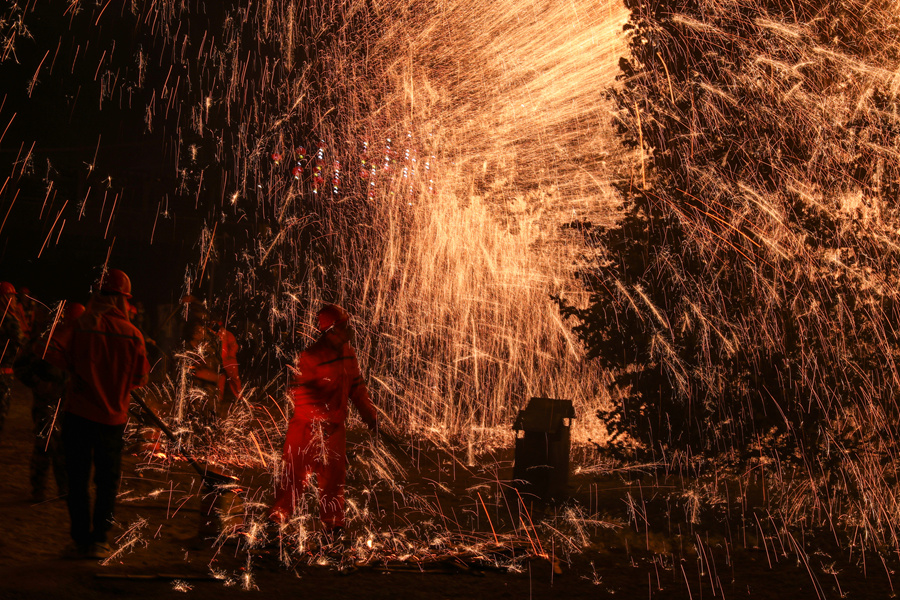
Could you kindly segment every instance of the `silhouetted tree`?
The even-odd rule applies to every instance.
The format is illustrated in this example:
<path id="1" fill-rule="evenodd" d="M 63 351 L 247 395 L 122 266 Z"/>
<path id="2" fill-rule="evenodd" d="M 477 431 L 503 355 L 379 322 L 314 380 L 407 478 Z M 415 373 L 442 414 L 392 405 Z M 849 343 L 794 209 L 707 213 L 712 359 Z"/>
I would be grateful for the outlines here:
<path id="1" fill-rule="evenodd" d="M 624 147 L 634 152 L 633 169 L 618 188 L 625 202 L 619 223 L 593 235 L 601 257 L 581 274 L 591 293 L 590 305 L 579 309 L 560 301 L 590 353 L 614 371 L 621 398 L 610 412 L 601 414 L 613 436 L 613 447 L 621 449 L 625 440 L 636 440 L 645 452 L 729 453 L 746 459 L 764 447 L 805 455 L 833 443 L 852 444 L 876 434 L 887 440 L 898 411 L 891 390 L 896 387 L 897 257 L 898 114 L 894 77 L 898 63 L 897 19 L 888 3 L 830 2 L 718 2 L 711 0 L 664 0 L 648 3 L 630 1 L 631 58 L 621 60 L 620 86 L 611 92 L 617 107 L 616 122 Z"/>

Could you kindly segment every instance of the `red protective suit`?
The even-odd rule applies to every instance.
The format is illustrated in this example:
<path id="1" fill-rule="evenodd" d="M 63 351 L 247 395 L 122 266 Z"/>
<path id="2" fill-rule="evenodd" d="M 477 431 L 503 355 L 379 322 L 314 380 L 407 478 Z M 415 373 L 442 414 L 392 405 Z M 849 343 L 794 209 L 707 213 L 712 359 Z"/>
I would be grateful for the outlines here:
<path id="1" fill-rule="evenodd" d="M 20 301 L 17 305 L 17 310 L 19 321 L 26 339 L 30 339 L 33 331 L 34 317 L 34 311 L 27 311 Z"/>
<path id="2" fill-rule="evenodd" d="M 293 515 L 295 502 L 303 490 L 311 473 L 316 474 L 319 493 L 320 519 L 329 528 L 342 527 L 344 523 L 344 485 L 346 477 L 346 431 L 345 420 L 348 414 L 348 399 L 352 401 L 366 424 L 374 429 L 377 419 L 376 412 L 361 374 L 355 352 L 348 342 L 336 347 L 329 343 L 330 338 L 326 335 L 299 355 L 292 375 L 291 392 L 294 403 L 294 413 L 289 426 L 283 452 L 284 472 L 277 489 L 275 502 L 270 512 L 271 519 L 281 522 L 288 520 Z"/>
<path id="3" fill-rule="evenodd" d="M 129 322 L 125 314 L 111 302 L 102 297 L 92 300 L 87 313 L 54 335 L 45 359 L 59 368 L 69 370 L 71 377 L 63 409 L 88 420 L 107 425 L 121 425 L 127 421 L 131 390 L 145 383 L 149 370 L 143 336 L 137 328 Z"/>
<path id="4" fill-rule="evenodd" d="M 237 354 L 239 347 L 235 336 L 221 325 L 216 332 L 220 344 L 222 365 L 224 372 L 219 378 L 219 384 L 220 398 L 224 397 L 225 387 L 227 381 L 228 387 L 236 399 L 240 399 L 242 386 L 239 374 L 239 368 L 237 358 Z"/>

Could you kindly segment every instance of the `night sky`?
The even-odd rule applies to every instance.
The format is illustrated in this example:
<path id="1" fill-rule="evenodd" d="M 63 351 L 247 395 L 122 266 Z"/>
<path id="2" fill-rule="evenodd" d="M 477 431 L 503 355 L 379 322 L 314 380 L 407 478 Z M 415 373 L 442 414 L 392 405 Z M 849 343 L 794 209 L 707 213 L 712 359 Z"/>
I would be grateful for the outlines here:
<path id="1" fill-rule="evenodd" d="M 109 264 L 131 274 L 136 298 L 153 305 L 181 297 L 186 263 L 197 258 L 200 229 L 219 216 L 215 207 L 222 194 L 210 176 L 205 184 L 184 186 L 179 175 L 178 156 L 192 140 L 177 127 L 190 94 L 161 98 L 159 91 L 167 79 L 182 78 L 181 89 L 190 92 L 188 63 L 171 48 L 156 24 L 144 22 L 121 2 L 85 7 L 76 14 L 65 10 L 65 2 L 26 2 L 25 31 L 15 26 L 18 11 L 4 2 L 4 53 L 0 68 L 0 185 L 0 218 L 7 218 L 0 235 L 0 278 L 31 289 L 33 295 L 47 304 L 63 299 L 85 301 L 90 284 L 109 254 Z M 202 2 L 181 23 L 196 38 L 221 25 L 222 14 L 210 15 Z M 196 180 L 197 173 L 186 172 L 188 180 Z M 154 106 L 153 117 L 148 120 L 148 106 Z M 216 168 L 206 163 L 207 175 Z"/>

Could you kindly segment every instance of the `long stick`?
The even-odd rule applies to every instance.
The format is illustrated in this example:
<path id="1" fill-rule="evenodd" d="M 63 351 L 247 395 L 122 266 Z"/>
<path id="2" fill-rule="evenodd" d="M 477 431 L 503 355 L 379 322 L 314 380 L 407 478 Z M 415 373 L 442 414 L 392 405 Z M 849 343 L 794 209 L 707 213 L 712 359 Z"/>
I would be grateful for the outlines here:
<path id="1" fill-rule="evenodd" d="M 176 450 L 204 480 L 208 485 L 217 486 L 235 483 L 236 479 L 230 476 L 215 472 L 204 467 L 195 459 L 191 456 L 179 450 Z M 142 410 L 165 435 L 173 442 L 178 442 L 178 438 L 174 433 L 136 393 L 132 392 L 132 399 L 140 406 Z"/>

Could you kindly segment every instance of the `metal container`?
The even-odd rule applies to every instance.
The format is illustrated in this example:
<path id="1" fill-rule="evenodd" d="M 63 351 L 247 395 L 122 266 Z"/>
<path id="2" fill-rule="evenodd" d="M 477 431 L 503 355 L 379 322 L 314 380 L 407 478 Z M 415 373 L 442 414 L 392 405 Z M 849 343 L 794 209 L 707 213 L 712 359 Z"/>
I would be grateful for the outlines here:
<path id="1" fill-rule="evenodd" d="M 568 482 L 571 420 L 576 417 L 572 401 L 568 400 L 532 397 L 525 408 L 518 413 L 513 427 L 516 433 L 515 459 L 513 473 L 517 488 L 524 498 L 529 494 L 545 501 L 560 501 L 568 497 Z"/>

